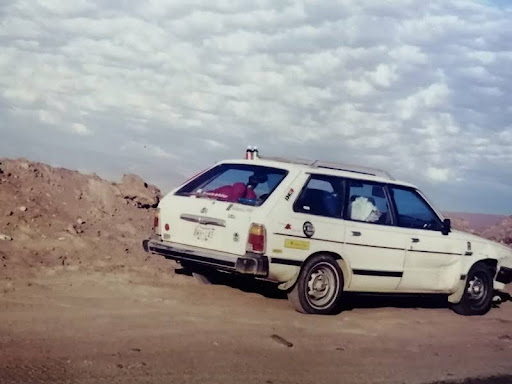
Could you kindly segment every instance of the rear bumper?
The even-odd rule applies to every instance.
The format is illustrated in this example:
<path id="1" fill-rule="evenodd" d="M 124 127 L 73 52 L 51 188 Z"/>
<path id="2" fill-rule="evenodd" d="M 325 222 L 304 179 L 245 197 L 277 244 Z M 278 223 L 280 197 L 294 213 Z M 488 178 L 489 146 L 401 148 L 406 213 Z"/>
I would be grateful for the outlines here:
<path id="1" fill-rule="evenodd" d="M 269 262 L 267 257 L 262 255 L 247 253 L 243 256 L 236 255 L 194 247 L 160 241 L 152 239 L 143 240 L 143 247 L 146 252 L 163 256 L 163 257 L 177 261 L 184 261 L 200 265 L 233 272 L 261 277 L 268 277 Z"/>
<path id="2" fill-rule="evenodd" d="M 512 268 L 502 267 L 501 267 L 496 277 L 496 281 L 506 284 L 512 283 Z"/>

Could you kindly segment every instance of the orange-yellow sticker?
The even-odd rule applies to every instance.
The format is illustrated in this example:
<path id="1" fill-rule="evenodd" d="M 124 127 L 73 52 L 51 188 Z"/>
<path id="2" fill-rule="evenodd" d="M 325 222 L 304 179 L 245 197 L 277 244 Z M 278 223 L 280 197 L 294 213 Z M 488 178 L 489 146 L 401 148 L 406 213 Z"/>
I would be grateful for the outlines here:
<path id="1" fill-rule="evenodd" d="M 310 242 L 308 241 L 298 240 L 286 239 L 284 243 L 284 247 L 287 248 L 297 249 L 302 250 L 309 250 L 310 248 Z"/>

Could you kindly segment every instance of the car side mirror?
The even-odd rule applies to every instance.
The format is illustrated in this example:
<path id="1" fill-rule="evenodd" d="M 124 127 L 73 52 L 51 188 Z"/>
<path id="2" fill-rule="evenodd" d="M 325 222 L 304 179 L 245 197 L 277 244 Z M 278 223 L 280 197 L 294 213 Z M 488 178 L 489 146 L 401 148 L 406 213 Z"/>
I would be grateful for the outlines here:
<path id="1" fill-rule="evenodd" d="M 442 226 L 442 227 L 441 231 L 443 235 L 448 235 L 451 231 L 451 220 L 449 219 L 444 219 Z"/>

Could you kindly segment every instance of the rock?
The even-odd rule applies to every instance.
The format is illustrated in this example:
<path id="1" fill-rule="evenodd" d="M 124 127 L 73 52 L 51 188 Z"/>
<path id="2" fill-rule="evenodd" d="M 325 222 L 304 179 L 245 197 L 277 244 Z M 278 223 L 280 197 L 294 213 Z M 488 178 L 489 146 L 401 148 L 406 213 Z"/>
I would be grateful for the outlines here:
<path id="1" fill-rule="evenodd" d="M 27 207 L 23 206 L 22 206 L 18 208 L 20 209 L 19 210 L 23 212 L 27 211 Z"/>
<path id="2" fill-rule="evenodd" d="M 271 337 L 273 340 L 280 344 L 289 348 L 293 347 L 293 343 L 292 343 L 280 336 L 275 334 L 274 333 Z"/>
<path id="3" fill-rule="evenodd" d="M 117 197 L 120 193 L 117 187 L 113 186 L 106 182 L 98 179 L 89 179 L 86 190 L 81 199 L 85 199 L 91 203 L 99 203 L 100 207 L 106 210 L 110 210 L 114 207 L 117 200 Z"/>
<path id="4" fill-rule="evenodd" d="M 124 198 L 135 202 L 138 207 L 146 208 L 155 207 L 157 206 L 160 199 L 160 190 L 154 186 L 149 185 L 146 183 L 137 175 L 130 174 L 123 176 L 122 181 L 118 186 Z"/>
<path id="5" fill-rule="evenodd" d="M 6 216 L 11 216 L 15 213 L 12 211 L 8 211 L 6 214 Z"/>
<path id="6" fill-rule="evenodd" d="M 78 233 L 74 225 L 70 224 L 66 229 L 68 232 L 74 235 L 77 235 Z"/>
<path id="7" fill-rule="evenodd" d="M 79 218 L 77 220 L 77 224 L 80 225 L 84 224 L 85 222 L 83 219 Z"/>
<path id="8" fill-rule="evenodd" d="M 4 234 L 0 234 L 0 240 L 7 241 L 12 241 L 13 239 L 11 237 Z"/>
<path id="9" fill-rule="evenodd" d="M 58 239 L 59 241 L 63 241 L 67 238 L 63 237 L 59 237 Z"/>

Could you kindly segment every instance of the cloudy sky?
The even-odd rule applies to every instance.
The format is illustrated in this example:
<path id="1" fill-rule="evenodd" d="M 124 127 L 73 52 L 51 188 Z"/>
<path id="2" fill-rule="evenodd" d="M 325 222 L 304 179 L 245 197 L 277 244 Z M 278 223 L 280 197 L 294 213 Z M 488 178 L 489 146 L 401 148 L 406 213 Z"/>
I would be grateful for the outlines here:
<path id="1" fill-rule="evenodd" d="M 295 1 L 263 0 L 13 0 L 0 2 L 0 156 L 26 158 L 102 175 L 116 181 L 123 173 L 134 172 L 165 190 L 216 161 L 243 156 L 246 145 L 258 145 L 263 154 L 324 159 L 387 168 L 398 178 L 418 184 L 442 209 L 512 214 L 512 7 L 507 1 L 327 0 Z"/>

